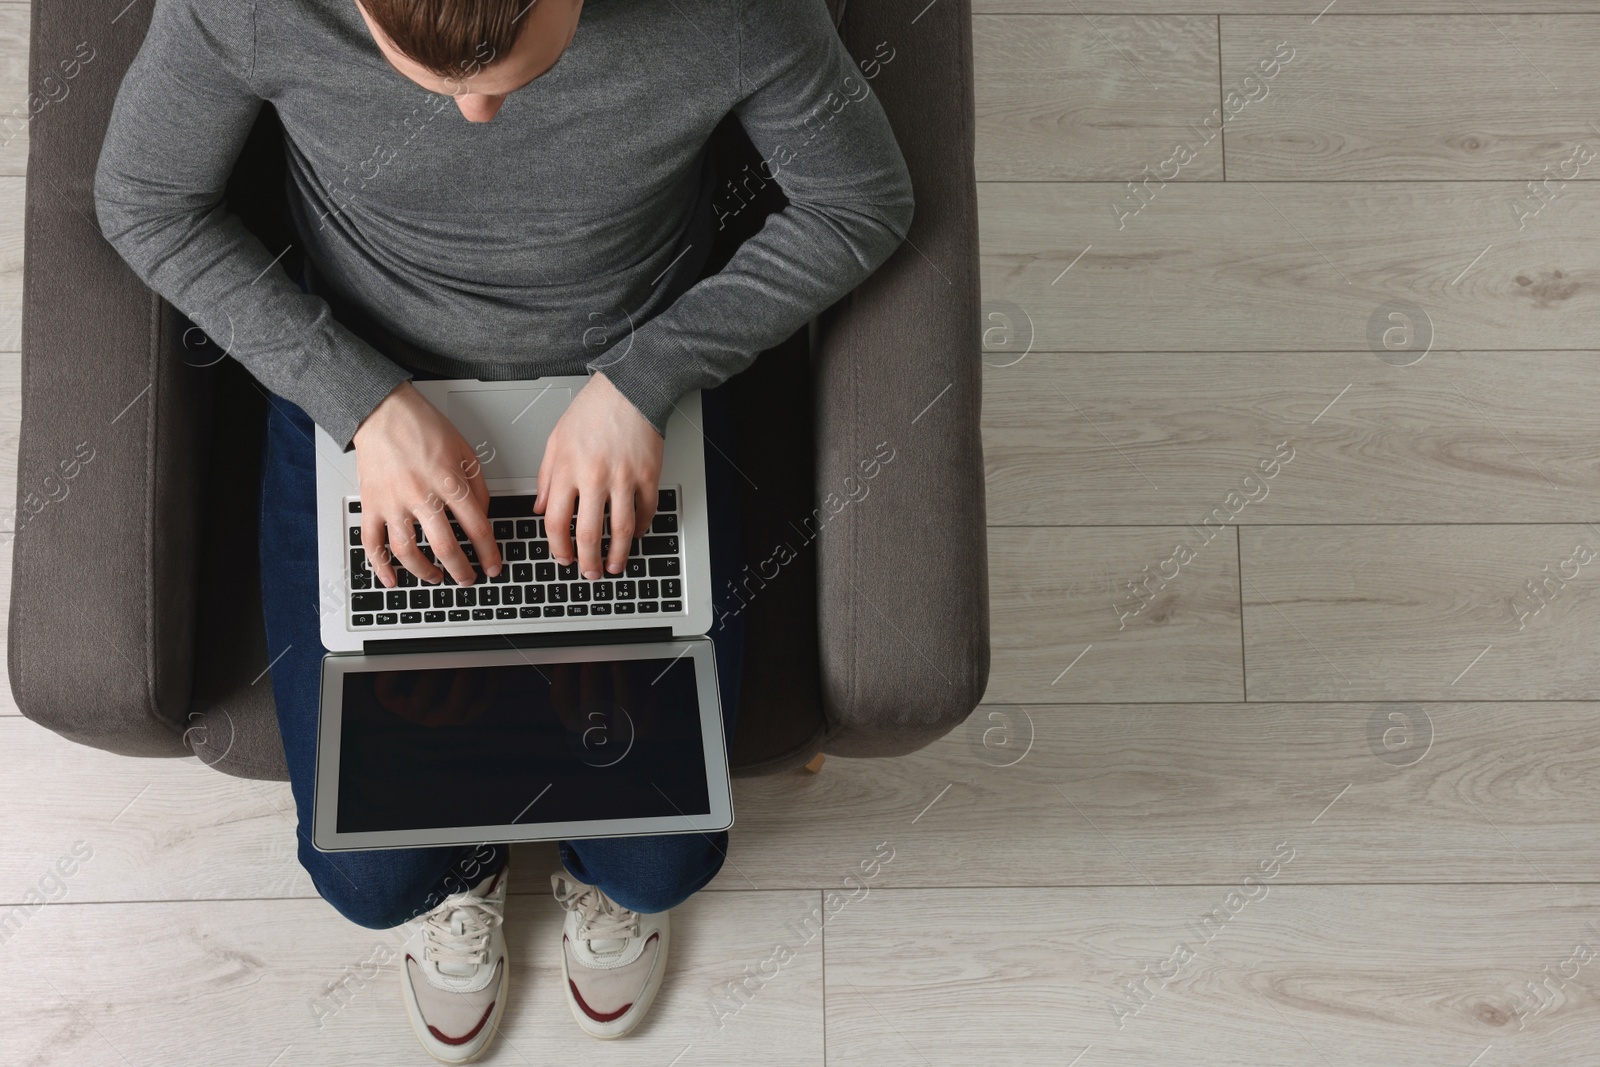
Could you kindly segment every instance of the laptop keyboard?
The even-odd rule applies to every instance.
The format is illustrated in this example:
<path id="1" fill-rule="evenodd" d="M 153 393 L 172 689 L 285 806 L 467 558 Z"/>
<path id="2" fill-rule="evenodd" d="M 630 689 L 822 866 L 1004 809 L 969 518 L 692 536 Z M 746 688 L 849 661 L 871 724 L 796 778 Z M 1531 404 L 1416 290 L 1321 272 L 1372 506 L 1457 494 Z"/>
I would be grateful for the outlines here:
<path id="1" fill-rule="evenodd" d="M 544 519 L 533 514 L 534 495 L 491 496 L 489 514 L 503 563 L 501 574 L 489 578 L 478 564 L 477 553 L 456 522 L 449 523 L 461 549 L 477 571 L 473 586 L 461 587 L 446 571 L 440 584 L 425 584 L 395 561 L 397 588 L 386 590 L 376 578 L 360 542 L 360 500 L 347 498 L 349 557 L 348 615 L 352 627 L 402 631 L 410 627 L 578 617 L 685 614 L 682 580 L 683 560 L 677 488 L 662 488 L 649 532 L 633 539 L 623 573 L 592 582 L 580 578 L 576 563 L 560 565 L 551 560 Z M 422 552 L 432 562 L 438 561 L 419 524 L 413 528 Z M 602 540 L 602 561 L 610 547 L 608 515 Z"/>

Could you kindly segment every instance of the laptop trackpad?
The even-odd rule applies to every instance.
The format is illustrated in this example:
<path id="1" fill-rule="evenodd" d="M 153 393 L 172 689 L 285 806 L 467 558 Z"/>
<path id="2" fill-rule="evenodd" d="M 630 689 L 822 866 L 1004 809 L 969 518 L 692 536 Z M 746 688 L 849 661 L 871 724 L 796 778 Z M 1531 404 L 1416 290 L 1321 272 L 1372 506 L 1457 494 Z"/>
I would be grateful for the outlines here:
<path id="1" fill-rule="evenodd" d="M 487 479 L 516 478 L 535 478 L 541 463 L 544 443 L 572 399 L 572 389 L 534 385 L 526 389 L 502 388 L 451 390 L 447 398 L 447 415 L 466 440 L 484 458 L 483 473 Z"/>

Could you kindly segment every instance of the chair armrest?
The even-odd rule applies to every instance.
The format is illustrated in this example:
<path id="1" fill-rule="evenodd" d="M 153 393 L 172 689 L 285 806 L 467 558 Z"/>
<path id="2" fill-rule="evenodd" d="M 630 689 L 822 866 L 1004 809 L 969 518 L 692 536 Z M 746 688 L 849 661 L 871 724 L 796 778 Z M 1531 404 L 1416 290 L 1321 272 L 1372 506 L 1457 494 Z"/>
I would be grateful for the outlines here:
<path id="1" fill-rule="evenodd" d="M 841 27 L 846 46 L 859 58 L 872 56 L 882 41 L 895 51 L 871 82 L 894 128 L 913 181 L 916 209 L 908 240 L 865 283 L 819 318 L 813 361 L 816 382 L 819 622 L 823 694 L 831 730 L 822 751 L 842 756 L 888 756 L 914 751 L 946 733 L 970 714 L 986 689 L 989 665 L 985 489 L 981 434 L 981 350 L 970 1 L 883 0 L 876 4 L 849 4 Z"/>
<path id="2" fill-rule="evenodd" d="M 73 80 L 71 102 L 47 108 L 31 123 L 25 215 L 21 422 L 7 665 L 14 699 L 23 714 L 73 740 L 124 754 L 179 756 L 191 686 L 198 494 L 203 456 L 205 374 L 185 364 L 176 352 L 186 323 L 129 270 L 94 223 L 93 174 L 116 90 L 143 37 L 136 24 L 105 35 L 101 10 L 91 5 L 39 4 L 33 8 L 30 84 L 37 84 L 88 35 L 98 51 Z M 127 12 L 126 23 L 148 20 L 148 6 Z"/>

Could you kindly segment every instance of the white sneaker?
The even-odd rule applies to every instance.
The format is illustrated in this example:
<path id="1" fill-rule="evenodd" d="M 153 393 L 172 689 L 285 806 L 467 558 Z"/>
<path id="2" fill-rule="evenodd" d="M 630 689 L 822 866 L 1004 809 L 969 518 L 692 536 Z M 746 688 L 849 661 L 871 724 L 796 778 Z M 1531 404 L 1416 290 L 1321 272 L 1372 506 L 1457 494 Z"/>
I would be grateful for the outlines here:
<path id="1" fill-rule="evenodd" d="M 413 920 L 417 925 L 406 941 L 401 975 L 403 1000 L 414 1029 L 423 1047 L 441 1063 L 465 1064 L 483 1055 L 496 1030 L 506 1002 L 509 962 L 502 927 L 509 859 L 497 874 L 487 876 L 470 891 L 451 895 L 425 915 Z"/>
<path id="2" fill-rule="evenodd" d="M 667 958 L 670 912 L 642 913 L 622 907 L 597 887 L 578 882 L 563 871 L 550 876 L 555 897 L 567 912 L 564 925 L 562 962 L 566 997 L 573 1017 L 585 1032 L 600 1038 L 617 1038 L 633 1030 L 642 1020 L 662 982 Z"/>

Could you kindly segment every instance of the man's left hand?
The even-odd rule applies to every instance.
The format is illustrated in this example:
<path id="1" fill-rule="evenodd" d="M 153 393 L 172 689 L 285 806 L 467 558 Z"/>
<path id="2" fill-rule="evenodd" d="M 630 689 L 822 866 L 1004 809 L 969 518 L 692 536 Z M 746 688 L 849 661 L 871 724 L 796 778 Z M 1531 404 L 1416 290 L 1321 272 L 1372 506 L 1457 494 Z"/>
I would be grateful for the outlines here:
<path id="1" fill-rule="evenodd" d="M 601 372 L 596 372 L 569 405 L 547 440 L 538 477 L 535 512 L 545 516 L 546 532 L 553 559 L 562 564 L 572 563 L 575 550 L 581 576 L 591 581 L 602 578 L 602 562 L 608 575 L 621 575 L 633 537 L 648 530 L 657 506 L 665 439 Z M 607 505 L 610 511 L 610 550 L 605 561 L 601 561 L 601 539 Z M 576 508 L 576 549 L 568 531 Z"/>

